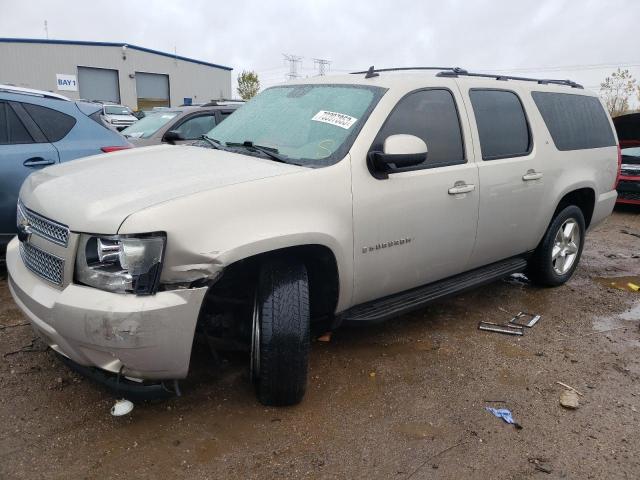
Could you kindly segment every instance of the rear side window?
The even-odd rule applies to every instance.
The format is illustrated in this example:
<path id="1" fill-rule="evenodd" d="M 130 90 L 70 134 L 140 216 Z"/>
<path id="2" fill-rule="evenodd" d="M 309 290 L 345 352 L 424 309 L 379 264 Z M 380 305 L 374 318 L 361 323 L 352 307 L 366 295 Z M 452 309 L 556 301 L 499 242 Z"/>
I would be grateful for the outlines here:
<path id="1" fill-rule="evenodd" d="M 428 153 L 426 162 L 417 168 L 426 168 L 438 166 L 456 164 L 465 162 L 461 128 L 454 99 L 450 91 L 443 89 L 433 89 L 414 92 L 401 99 L 386 121 L 376 138 L 372 146 L 372 150 L 382 151 L 384 140 L 391 135 L 400 134 L 409 134 L 419 137 L 427 143 Z M 405 170 L 415 170 L 417 167 L 409 167 Z"/>
<path id="2" fill-rule="evenodd" d="M 615 146 L 615 139 L 607 115 L 598 99 L 590 96 L 547 92 L 532 92 L 532 96 L 538 108 L 558 150 L 563 151 Z"/>
<path id="3" fill-rule="evenodd" d="M 20 144 L 33 143 L 34 141 L 24 125 L 10 105 L 4 102 L 0 102 L 0 144 Z"/>
<path id="4" fill-rule="evenodd" d="M 175 130 L 179 132 L 185 140 L 193 140 L 201 138 L 206 133 L 210 131 L 215 125 L 215 118 L 213 113 L 209 115 L 203 115 L 190 118 L 185 121 L 178 127 Z"/>
<path id="5" fill-rule="evenodd" d="M 531 136 L 523 107 L 518 96 L 511 91 L 499 90 L 481 90 L 473 89 L 469 93 L 477 125 L 483 160 L 490 160 L 520 156 L 528 154 L 531 150 Z"/>
<path id="6" fill-rule="evenodd" d="M 23 106 L 50 142 L 57 142 L 66 136 L 76 123 L 76 119 L 71 116 L 55 110 L 37 105 L 26 103 L 22 103 Z"/>

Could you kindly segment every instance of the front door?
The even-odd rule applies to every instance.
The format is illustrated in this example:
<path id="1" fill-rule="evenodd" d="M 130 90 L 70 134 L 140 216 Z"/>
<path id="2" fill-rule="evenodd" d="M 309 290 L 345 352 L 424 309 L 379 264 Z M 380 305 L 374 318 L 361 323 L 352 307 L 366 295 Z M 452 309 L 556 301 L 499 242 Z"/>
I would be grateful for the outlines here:
<path id="1" fill-rule="evenodd" d="M 458 116 L 459 93 L 443 88 L 416 90 L 402 98 L 394 108 L 374 140 L 371 150 L 382 150 L 382 144 L 389 135 L 408 134 L 424 139 L 428 149 L 427 159 L 419 166 L 393 170 L 386 179 L 376 179 L 368 169 L 365 158 L 352 158 L 353 172 L 354 257 L 355 279 L 353 304 L 357 304 L 444 278 L 465 271 L 475 240 L 479 198 L 477 169 L 470 148 L 464 149 L 469 127 Z M 467 193 L 455 193 L 459 185 L 466 185 Z"/>
<path id="2" fill-rule="evenodd" d="M 27 176 L 33 171 L 58 162 L 58 153 L 54 146 L 46 141 L 42 133 L 35 129 L 35 125 L 29 117 L 25 117 L 26 113 L 20 109 L 20 105 L 0 101 L 0 235 L 5 239 L 16 234 L 16 206 L 20 187 Z M 22 115 L 28 125 L 23 122 L 18 114 Z"/>

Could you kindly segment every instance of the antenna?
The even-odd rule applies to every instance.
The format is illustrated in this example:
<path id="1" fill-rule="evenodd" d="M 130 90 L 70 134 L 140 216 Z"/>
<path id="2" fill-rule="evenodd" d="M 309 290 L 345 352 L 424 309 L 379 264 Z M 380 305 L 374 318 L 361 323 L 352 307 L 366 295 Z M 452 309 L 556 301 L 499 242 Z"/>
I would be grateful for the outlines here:
<path id="1" fill-rule="evenodd" d="M 289 73 L 285 76 L 289 80 L 293 80 L 300 77 L 298 73 L 298 67 L 301 63 L 303 57 L 289 54 L 283 54 L 284 58 L 289 64 Z"/>
<path id="2" fill-rule="evenodd" d="M 331 61 L 324 59 L 317 59 L 313 59 L 315 65 L 318 67 L 318 76 L 324 76 L 329 69 L 331 62 Z"/>
<path id="3" fill-rule="evenodd" d="M 49 39 L 48 24 L 47 20 L 44 20 L 44 28 L 46 39 Z"/>

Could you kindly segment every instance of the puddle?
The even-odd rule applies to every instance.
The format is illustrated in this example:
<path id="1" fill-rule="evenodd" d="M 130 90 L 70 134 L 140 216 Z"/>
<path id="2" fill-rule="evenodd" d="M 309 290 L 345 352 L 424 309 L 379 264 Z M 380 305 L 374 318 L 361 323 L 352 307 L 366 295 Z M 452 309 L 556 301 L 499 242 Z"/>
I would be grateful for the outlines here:
<path id="1" fill-rule="evenodd" d="M 597 277 L 593 278 L 594 281 L 606 287 L 612 288 L 616 288 L 622 290 L 636 293 L 640 292 L 640 276 L 623 276 L 621 277 Z"/>

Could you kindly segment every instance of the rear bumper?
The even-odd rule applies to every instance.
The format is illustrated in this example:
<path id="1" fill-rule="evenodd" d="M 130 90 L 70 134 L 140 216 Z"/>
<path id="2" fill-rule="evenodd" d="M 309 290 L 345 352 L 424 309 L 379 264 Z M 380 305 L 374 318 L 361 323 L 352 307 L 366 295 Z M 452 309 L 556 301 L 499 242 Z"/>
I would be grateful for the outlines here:
<path id="1" fill-rule="evenodd" d="M 25 268 L 19 253 L 19 242 L 15 239 L 8 244 L 6 255 L 9 288 L 15 301 L 28 318 L 39 336 L 54 350 L 78 364 L 141 379 L 160 380 L 185 378 L 188 372 L 192 343 L 200 308 L 207 287 L 158 293 L 152 296 L 139 296 L 106 292 L 94 288 L 72 284 L 61 290 L 52 286 Z"/>
<path id="2" fill-rule="evenodd" d="M 622 204 L 627 204 L 640 205 L 640 177 L 636 176 L 631 177 L 627 176 L 621 176 L 616 187 L 618 194 L 617 203 Z"/>

